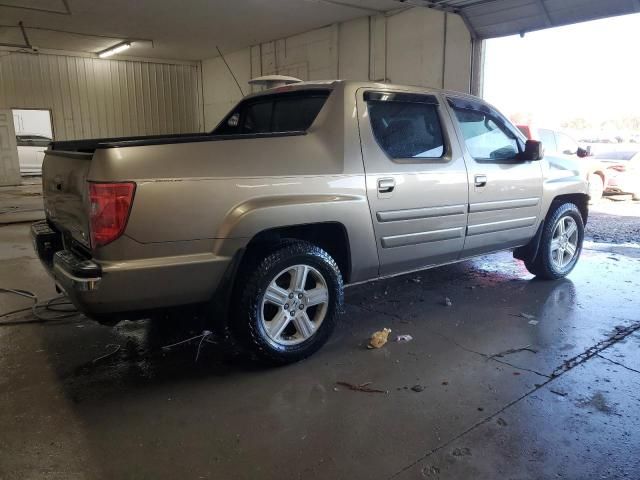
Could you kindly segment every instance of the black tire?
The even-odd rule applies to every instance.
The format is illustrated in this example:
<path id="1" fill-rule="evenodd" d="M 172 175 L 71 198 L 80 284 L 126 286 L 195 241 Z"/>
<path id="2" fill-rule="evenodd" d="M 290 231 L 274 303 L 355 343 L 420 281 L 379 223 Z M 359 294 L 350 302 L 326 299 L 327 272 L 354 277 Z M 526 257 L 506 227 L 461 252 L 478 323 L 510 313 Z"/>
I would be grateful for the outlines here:
<path id="1" fill-rule="evenodd" d="M 343 280 L 338 265 L 327 252 L 307 241 L 293 241 L 285 242 L 247 261 L 241 269 L 238 279 L 234 302 L 238 307 L 232 320 L 232 327 L 241 342 L 263 362 L 274 365 L 280 365 L 295 362 L 308 357 L 322 347 L 328 340 L 334 328 L 343 303 Z M 283 271 L 297 265 L 305 265 L 313 269 L 323 277 L 328 294 L 324 316 L 319 326 L 309 337 L 296 344 L 290 345 L 281 344 L 270 337 L 262 320 L 264 296 L 271 282 Z M 293 328 L 298 328 L 296 323 Z"/>
<path id="2" fill-rule="evenodd" d="M 525 260 L 525 265 L 528 271 L 539 278 L 549 280 L 556 280 L 569 274 L 575 266 L 581 254 L 584 237 L 584 225 L 581 213 L 576 205 L 572 203 L 564 203 L 553 206 L 546 218 L 537 255 L 534 260 Z M 552 254 L 552 247 L 551 243 L 554 231 L 562 218 L 570 217 L 574 220 L 577 227 L 577 249 L 573 257 L 565 266 L 561 268 L 553 261 Z"/>

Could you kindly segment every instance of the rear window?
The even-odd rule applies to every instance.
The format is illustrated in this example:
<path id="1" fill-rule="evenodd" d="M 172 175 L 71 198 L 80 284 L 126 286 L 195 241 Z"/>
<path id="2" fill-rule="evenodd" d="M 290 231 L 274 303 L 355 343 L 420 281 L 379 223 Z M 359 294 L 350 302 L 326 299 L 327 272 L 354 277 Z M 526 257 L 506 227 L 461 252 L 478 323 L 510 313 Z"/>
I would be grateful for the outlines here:
<path id="1" fill-rule="evenodd" d="M 216 127 L 212 134 L 217 135 L 235 135 L 272 134 L 307 131 L 324 105 L 331 90 L 311 90 L 287 92 L 261 96 L 243 101 Z"/>

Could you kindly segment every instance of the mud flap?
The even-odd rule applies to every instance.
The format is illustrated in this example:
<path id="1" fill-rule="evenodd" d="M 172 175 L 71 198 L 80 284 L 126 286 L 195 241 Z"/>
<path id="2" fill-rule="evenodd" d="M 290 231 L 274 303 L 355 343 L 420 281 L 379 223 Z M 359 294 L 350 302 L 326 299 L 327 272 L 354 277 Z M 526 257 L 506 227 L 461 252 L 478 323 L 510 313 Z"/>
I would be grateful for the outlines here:
<path id="1" fill-rule="evenodd" d="M 533 262 L 537 256 L 539 248 L 543 230 L 545 222 L 543 221 L 540 225 L 535 235 L 527 245 L 520 247 L 516 248 L 513 253 L 514 258 L 524 261 L 528 261 Z"/>

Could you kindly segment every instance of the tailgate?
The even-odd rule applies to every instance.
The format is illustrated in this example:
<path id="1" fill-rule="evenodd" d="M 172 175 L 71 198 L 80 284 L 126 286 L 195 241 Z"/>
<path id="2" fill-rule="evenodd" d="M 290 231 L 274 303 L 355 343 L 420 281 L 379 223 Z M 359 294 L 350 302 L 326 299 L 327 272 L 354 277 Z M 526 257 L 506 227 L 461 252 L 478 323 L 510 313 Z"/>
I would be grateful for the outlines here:
<path id="1" fill-rule="evenodd" d="M 90 245 L 88 206 L 87 178 L 93 154 L 89 153 L 56 151 L 48 150 L 45 156 L 42 175 L 44 204 L 45 212 L 48 220 L 64 233 L 70 234 L 73 239 L 87 246 Z"/>

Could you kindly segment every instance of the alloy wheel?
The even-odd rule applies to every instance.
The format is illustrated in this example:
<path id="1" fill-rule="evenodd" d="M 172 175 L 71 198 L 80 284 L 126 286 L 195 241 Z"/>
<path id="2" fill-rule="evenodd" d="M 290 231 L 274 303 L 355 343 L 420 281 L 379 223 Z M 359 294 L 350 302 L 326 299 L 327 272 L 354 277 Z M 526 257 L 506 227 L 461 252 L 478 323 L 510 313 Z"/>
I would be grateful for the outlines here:
<path id="1" fill-rule="evenodd" d="M 259 319 L 268 338 L 274 343 L 285 346 L 297 345 L 309 339 L 315 334 L 325 318 L 329 302 L 329 292 L 326 280 L 318 270 L 308 265 L 298 264 L 287 268 L 278 273 L 270 282 L 265 292 L 261 303 Z"/>

